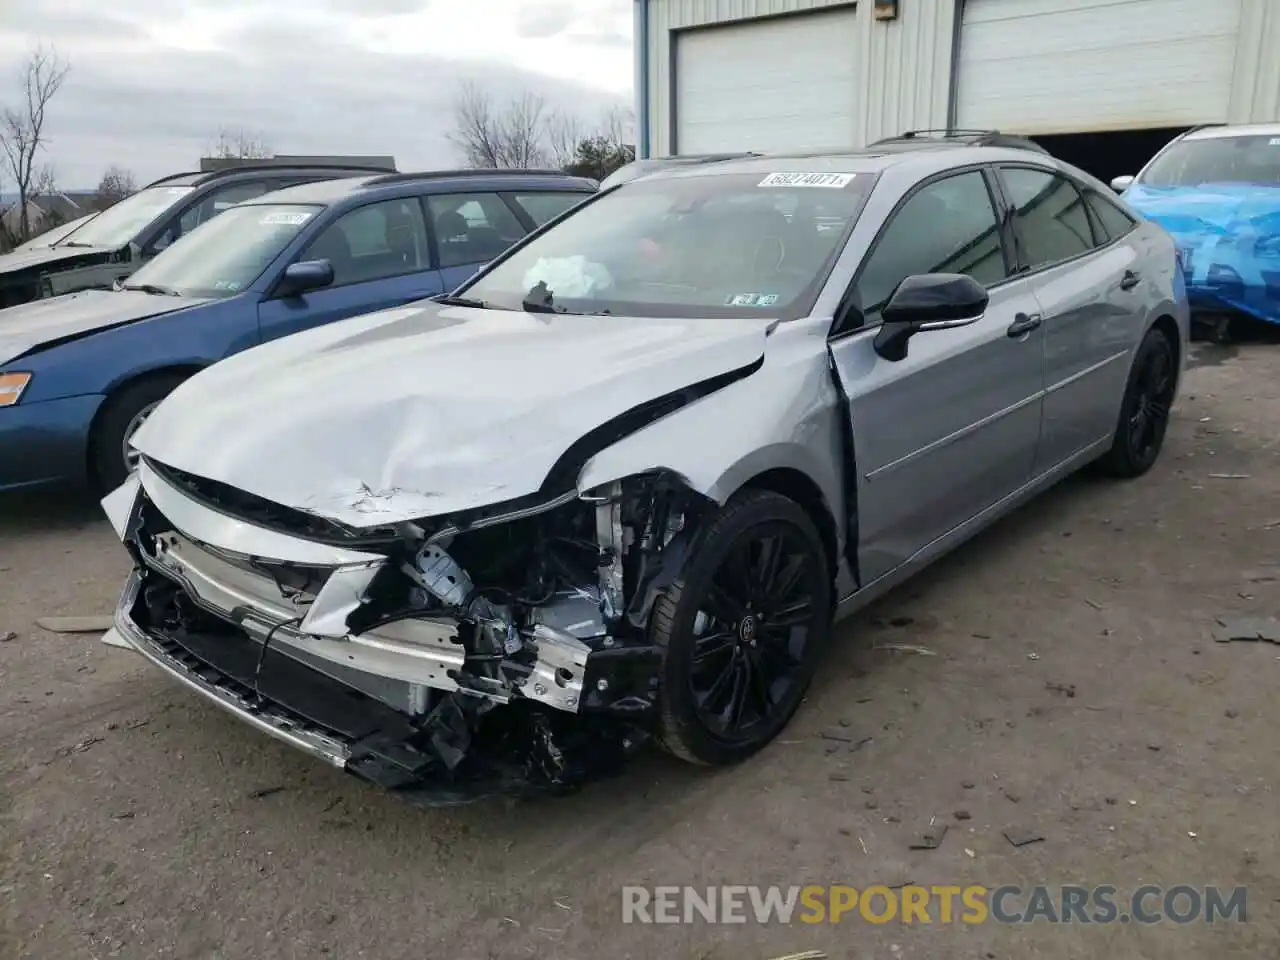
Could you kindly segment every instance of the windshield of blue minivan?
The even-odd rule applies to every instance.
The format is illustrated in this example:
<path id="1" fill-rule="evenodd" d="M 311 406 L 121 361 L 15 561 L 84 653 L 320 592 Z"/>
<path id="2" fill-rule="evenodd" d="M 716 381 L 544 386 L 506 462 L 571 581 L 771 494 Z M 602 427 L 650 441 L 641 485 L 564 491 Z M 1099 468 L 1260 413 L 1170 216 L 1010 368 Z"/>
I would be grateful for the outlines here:
<path id="1" fill-rule="evenodd" d="M 1154 160 L 1140 178 L 1139 183 L 1150 188 L 1195 186 L 1207 183 L 1235 183 L 1280 185 L 1280 135 L 1251 135 L 1187 140 L 1176 142 Z"/>
<path id="2" fill-rule="evenodd" d="M 191 297 L 225 298 L 235 295 L 253 284 L 322 208 L 310 205 L 290 204 L 256 204 L 234 207 L 205 223 L 174 243 L 129 277 L 124 285 L 126 289 L 145 289 L 149 292 L 174 294 Z"/>
<path id="3" fill-rule="evenodd" d="M 64 246 L 122 247 L 134 240 L 141 231 L 159 216 L 193 191 L 192 186 L 178 187 L 153 187 L 144 189 L 120 201 L 101 213 L 55 245 Z"/>
<path id="4" fill-rule="evenodd" d="M 844 237 L 858 213 L 873 177 L 849 172 L 773 173 L 765 172 L 668 177 L 633 181 L 595 199 L 532 240 L 457 293 L 499 309 L 615 314 L 645 317 L 715 317 L 756 316 L 787 319 L 805 315 L 824 282 Z"/>

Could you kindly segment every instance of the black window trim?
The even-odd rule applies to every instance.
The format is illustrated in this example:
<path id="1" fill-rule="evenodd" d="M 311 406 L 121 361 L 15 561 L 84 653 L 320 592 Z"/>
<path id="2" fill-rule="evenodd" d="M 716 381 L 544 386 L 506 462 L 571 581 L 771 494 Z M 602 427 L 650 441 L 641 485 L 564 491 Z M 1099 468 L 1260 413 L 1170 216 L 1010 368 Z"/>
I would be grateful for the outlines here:
<path id="1" fill-rule="evenodd" d="M 1104 195 L 1101 191 L 1086 184 L 1077 183 L 1091 221 L 1095 223 L 1095 237 L 1100 233 L 1107 238 L 1106 241 L 1096 246 L 1095 250 L 1102 250 L 1127 237 L 1138 227 L 1140 222 L 1119 205 Z M 1090 195 L 1097 197 L 1099 203 L 1109 205 L 1121 215 L 1128 223 L 1128 227 L 1123 233 L 1112 236 L 1094 210 Z"/>
<path id="2" fill-rule="evenodd" d="M 858 326 L 841 329 L 841 319 L 847 315 L 851 298 L 855 295 L 860 279 L 888 229 L 905 205 L 921 191 L 941 181 L 976 172 L 982 175 L 989 197 L 1005 264 L 1005 279 L 985 286 L 987 290 L 994 290 L 1013 280 L 1022 278 L 1023 274 L 1017 274 L 1012 245 L 1012 208 L 1008 203 L 990 162 L 980 162 L 950 168 L 930 175 L 917 182 L 898 201 L 884 220 L 860 261 L 840 300 L 827 339 L 832 341 L 880 327 L 882 321 L 866 322 L 865 316 Z"/>
<path id="3" fill-rule="evenodd" d="M 1098 242 L 1097 226 L 1084 193 L 1083 185 L 1066 173 L 1055 168 L 1019 161 L 999 161 L 994 164 L 996 176 L 1009 207 L 1009 222 L 1017 253 L 1017 277 L 1035 276 L 1092 255 L 1110 244 Z M 1063 180 L 1075 189 L 1088 223 L 1092 245 L 1088 250 L 1063 259 L 1031 267 L 1025 263 L 1022 239 L 1017 230 L 1016 207 L 1008 197 L 1007 185 L 1004 181 L 1003 171 L 1009 169 L 1027 169 Z"/>
<path id="4" fill-rule="evenodd" d="M 326 231 L 334 227 L 349 215 L 376 205 L 398 201 L 408 203 L 412 208 L 414 201 L 422 199 L 414 194 L 372 198 L 368 202 L 346 208 L 336 214 L 329 222 L 312 234 L 304 246 L 289 263 L 307 262 L 305 258 L 308 252 L 317 239 Z M 423 210 L 427 241 L 428 265 L 379 277 L 340 283 L 336 282 L 313 292 L 317 293 L 345 288 L 367 283 L 396 279 L 437 269 L 432 264 L 432 245 L 429 221 Z M 279 299 L 276 282 L 267 299 Z M 284 270 L 280 273 L 282 280 Z"/>

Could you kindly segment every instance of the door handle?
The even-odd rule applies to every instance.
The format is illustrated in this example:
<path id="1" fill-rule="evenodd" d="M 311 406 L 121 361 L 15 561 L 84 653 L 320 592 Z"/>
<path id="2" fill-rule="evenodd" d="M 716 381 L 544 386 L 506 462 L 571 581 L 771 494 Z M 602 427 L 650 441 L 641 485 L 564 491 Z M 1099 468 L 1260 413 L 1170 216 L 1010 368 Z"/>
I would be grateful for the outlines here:
<path id="1" fill-rule="evenodd" d="M 1038 328 L 1042 322 L 1042 316 L 1038 313 L 1033 314 L 1017 313 L 1013 321 L 1007 329 L 1007 336 L 1011 338 L 1019 338 Z"/>
<path id="2" fill-rule="evenodd" d="M 1140 281 L 1140 274 L 1132 270 L 1127 269 L 1119 285 L 1121 290 L 1130 290 L 1137 286 Z"/>

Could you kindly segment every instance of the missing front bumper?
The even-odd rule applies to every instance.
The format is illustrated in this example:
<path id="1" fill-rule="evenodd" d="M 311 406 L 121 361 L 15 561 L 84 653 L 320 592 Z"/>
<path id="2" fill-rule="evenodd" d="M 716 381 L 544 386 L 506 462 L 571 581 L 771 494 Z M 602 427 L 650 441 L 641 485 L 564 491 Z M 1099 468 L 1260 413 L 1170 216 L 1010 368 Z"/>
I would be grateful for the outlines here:
<path id="1" fill-rule="evenodd" d="M 116 618 L 116 630 L 146 659 L 210 702 L 266 734 L 342 770 L 426 806 L 449 806 L 494 796 L 568 792 L 589 781 L 616 773 L 645 738 L 644 730 L 605 716 L 586 720 L 529 701 L 503 706 L 464 692 L 440 693 L 424 716 L 412 717 L 269 646 L 266 650 L 247 633 L 211 618 L 184 616 L 185 593 L 153 572 L 136 571 L 128 580 Z"/>

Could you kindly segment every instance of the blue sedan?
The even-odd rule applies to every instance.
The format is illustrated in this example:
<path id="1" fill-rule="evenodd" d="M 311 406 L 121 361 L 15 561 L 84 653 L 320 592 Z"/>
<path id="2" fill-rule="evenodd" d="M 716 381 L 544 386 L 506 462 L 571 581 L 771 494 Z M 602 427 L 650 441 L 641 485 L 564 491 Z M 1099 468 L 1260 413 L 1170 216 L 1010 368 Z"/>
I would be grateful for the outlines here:
<path id="1" fill-rule="evenodd" d="M 0 310 L 0 491 L 85 480 L 101 491 L 115 488 L 134 465 L 129 439 L 157 404 L 182 381 L 213 362 L 267 341 L 340 319 L 409 303 L 451 290 L 505 248 L 595 192 L 595 181 L 551 173 L 475 171 L 431 174 L 394 174 L 319 182 L 277 191 L 231 209 L 172 245 L 114 290 L 89 290 Z"/>

